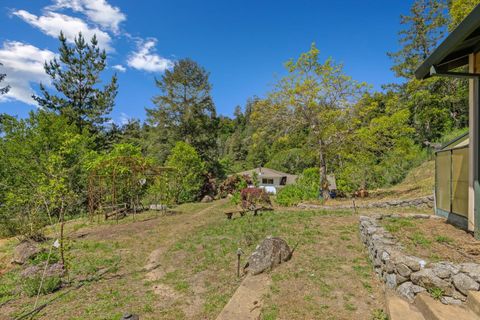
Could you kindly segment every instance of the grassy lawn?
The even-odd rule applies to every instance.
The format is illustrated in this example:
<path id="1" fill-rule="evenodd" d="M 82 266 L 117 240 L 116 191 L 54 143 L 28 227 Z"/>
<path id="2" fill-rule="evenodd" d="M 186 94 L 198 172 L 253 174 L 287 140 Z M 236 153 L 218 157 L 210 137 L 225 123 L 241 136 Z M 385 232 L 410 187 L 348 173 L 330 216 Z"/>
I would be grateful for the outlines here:
<path id="1" fill-rule="evenodd" d="M 291 246 L 298 245 L 292 260 L 271 271 L 272 283 L 262 308 L 262 319 L 371 319 L 383 315 L 383 296 L 380 283 L 373 274 L 362 245 L 358 237 L 358 218 L 350 211 L 279 211 L 264 213 L 256 218 L 250 215 L 228 221 L 222 211 L 229 205 L 223 201 L 210 204 L 189 204 L 178 207 L 174 215 L 156 217 L 155 213 L 140 214 L 134 223 L 130 217 L 118 223 L 112 222 L 91 224 L 86 220 L 73 221 L 68 224 L 70 276 L 73 284 L 106 270 L 105 276 L 91 279 L 80 288 L 64 294 L 71 286 L 41 297 L 40 302 L 59 297 L 37 315 L 37 319 L 117 319 L 125 312 L 137 313 L 144 319 L 214 319 L 235 291 L 241 280 L 236 277 L 236 252 L 239 247 L 243 249 L 242 264 L 260 241 L 268 235 L 283 237 Z M 15 299 L 0 307 L 0 313 L 16 316 L 32 308 L 35 299 L 27 297 L 20 289 L 19 267 L 1 276 L 0 302 Z M 144 270 L 152 258 L 156 262 L 154 270 Z M 13 245 L 0 246 L 0 252 L 8 251 Z"/>
<path id="2" fill-rule="evenodd" d="M 388 218 L 381 220 L 381 224 L 403 244 L 407 253 L 427 259 L 432 262 L 445 261 L 449 261 L 458 263 L 465 262 L 476 262 L 480 253 L 480 245 L 474 239 L 472 235 L 447 223 L 442 220 L 432 219 L 417 219 L 406 217 L 400 218 Z"/>

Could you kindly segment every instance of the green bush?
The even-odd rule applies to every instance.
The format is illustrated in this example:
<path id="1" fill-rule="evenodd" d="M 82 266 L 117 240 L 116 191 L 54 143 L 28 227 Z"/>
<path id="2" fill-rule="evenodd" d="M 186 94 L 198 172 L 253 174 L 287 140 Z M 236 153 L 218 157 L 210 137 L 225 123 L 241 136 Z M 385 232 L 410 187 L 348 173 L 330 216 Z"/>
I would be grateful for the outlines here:
<path id="1" fill-rule="evenodd" d="M 176 197 L 176 203 L 183 203 L 195 201 L 199 199 L 205 179 L 205 164 L 200 157 L 196 150 L 189 144 L 182 142 L 177 142 L 166 161 L 166 166 L 176 168 L 174 181 L 171 182 L 171 187 Z"/>
<path id="2" fill-rule="evenodd" d="M 30 297 L 37 295 L 41 282 L 41 276 L 37 276 L 33 277 L 29 277 L 25 279 L 23 285 L 23 289 L 24 293 Z M 61 281 L 60 277 L 56 276 L 46 277 L 43 282 L 40 292 L 43 295 L 51 293 L 59 289 L 61 285 Z"/>
<path id="3" fill-rule="evenodd" d="M 305 169 L 298 179 L 296 184 L 288 185 L 281 189 L 278 193 L 276 199 L 277 203 L 283 206 L 293 206 L 305 200 L 313 200 L 318 199 L 320 192 L 320 176 L 318 168 L 309 168 Z"/>
<path id="4" fill-rule="evenodd" d="M 288 185 L 281 189 L 278 193 L 276 198 L 276 202 L 281 205 L 284 206 L 293 206 L 299 203 L 303 200 L 303 192 L 301 188 L 297 185 L 295 184 L 291 184 L 293 185 Z"/>

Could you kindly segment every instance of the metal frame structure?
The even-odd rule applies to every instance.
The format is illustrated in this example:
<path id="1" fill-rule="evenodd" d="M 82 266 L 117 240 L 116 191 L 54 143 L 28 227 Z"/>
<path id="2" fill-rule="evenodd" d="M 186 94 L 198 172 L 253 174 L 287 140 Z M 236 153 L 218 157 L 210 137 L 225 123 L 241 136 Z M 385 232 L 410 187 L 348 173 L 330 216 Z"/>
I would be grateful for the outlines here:
<path id="1" fill-rule="evenodd" d="M 104 215 L 105 220 L 114 215 L 117 221 L 121 215 L 125 215 L 129 211 L 133 211 L 134 217 L 138 210 L 144 209 L 139 198 L 148 186 L 158 178 L 163 176 L 167 173 L 175 171 L 173 168 L 156 166 L 142 158 L 123 156 L 113 158 L 104 160 L 91 169 L 88 178 L 88 208 L 90 219 L 93 220 L 94 216 L 100 213 Z"/>

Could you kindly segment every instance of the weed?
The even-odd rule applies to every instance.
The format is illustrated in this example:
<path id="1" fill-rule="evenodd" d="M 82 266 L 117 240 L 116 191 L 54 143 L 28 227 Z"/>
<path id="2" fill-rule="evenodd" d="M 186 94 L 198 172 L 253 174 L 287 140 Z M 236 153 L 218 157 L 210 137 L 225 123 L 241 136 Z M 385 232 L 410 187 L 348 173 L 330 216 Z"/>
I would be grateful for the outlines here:
<path id="1" fill-rule="evenodd" d="M 387 315 L 383 309 L 377 309 L 373 310 L 371 319 L 374 320 L 388 320 L 388 316 Z"/>
<path id="2" fill-rule="evenodd" d="M 435 287 L 428 290 L 428 291 L 432 297 L 432 298 L 436 300 L 440 300 L 440 299 L 444 294 L 444 293 L 443 289 Z"/>
<path id="3" fill-rule="evenodd" d="M 347 303 L 344 304 L 344 306 L 345 310 L 353 312 L 353 311 L 357 310 L 357 307 L 352 303 L 347 302 Z"/>
<path id="4" fill-rule="evenodd" d="M 387 219 L 386 220 L 385 229 L 390 232 L 392 233 L 396 233 L 403 229 L 404 228 L 414 227 L 415 225 L 411 218 L 389 218 Z"/>
<path id="5" fill-rule="evenodd" d="M 278 315 L 278 307 L 274 304 L 262 311 L 262 320 L 273 320 L 277 319 Z"/>
<path id="6" fill-rule="evenodd" d="M 431 245 L 431 241 L 430 240 L 426 238 L 424 234 L 418 231 L 417 231 L 412 235 L 411 239 L 415 245 L 418 245 L 426 248 L 430 246 Z"/>
<path id="7" fill-rule="evenodd" d="M 435 240 L 436 242 L 444 244 L 453 244 L 454 242 L 455 241 L 451 238 L 447 236 L 439 236 L 441 235 L 437 236 L 436 235 Z"/>

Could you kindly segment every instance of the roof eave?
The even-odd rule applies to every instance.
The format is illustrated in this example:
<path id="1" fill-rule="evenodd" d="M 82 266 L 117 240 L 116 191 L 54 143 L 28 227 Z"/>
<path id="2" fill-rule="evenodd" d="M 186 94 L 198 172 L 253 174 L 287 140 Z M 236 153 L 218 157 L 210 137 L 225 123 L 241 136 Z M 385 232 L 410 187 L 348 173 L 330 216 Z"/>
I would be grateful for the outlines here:
<path id="1" fill-rule="evenodd" d="M 446 65 L 453 61 L 457 61 L 457 63 L 453 65 L 457 67 L 461 66 L 458 62 L 465 64 L 465 58 L 470 52 L 463 52 L 459 53 L 459 56 L 452 56 L 448 62 L 443 60 L 453 53 L 456 47 L 457 47 L 470 35 L 478 28 L 480 27 L 480 5 L 477 5 L 474 9 L 435 50 L 430 56 L 426 58 L 424 62 L 419 66 L 415 72 L 415 77 L 418 79 L 424 79 L 430 77 L 430 68 L 439 64 Z"/>

